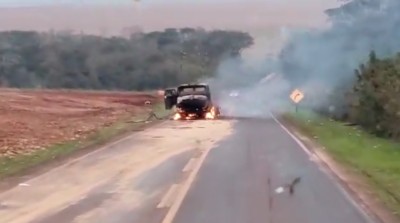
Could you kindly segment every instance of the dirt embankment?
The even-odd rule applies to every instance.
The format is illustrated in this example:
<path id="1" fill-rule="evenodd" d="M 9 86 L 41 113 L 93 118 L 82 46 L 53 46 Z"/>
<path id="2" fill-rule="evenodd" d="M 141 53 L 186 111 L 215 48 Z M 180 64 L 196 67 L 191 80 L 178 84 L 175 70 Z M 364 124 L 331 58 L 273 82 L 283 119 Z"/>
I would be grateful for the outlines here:
<path id="1" fill-rule="evenodd" d="M 122 92 L 68 91 L 36 90 L 26 90 L 0 89 L 0 157 L 9 156 L 14 156 L 18 154 L 26 154 L 38 150 L 43 149 L 53 144 L 70 140 L 81 139 L 89 135 L 101 127 L 108 126 L 115 122 L 132 116 L 145 111 L 144 102 L 148 100 L 154 102 L 158 100 L 156 95 L 140 93 Z"/>

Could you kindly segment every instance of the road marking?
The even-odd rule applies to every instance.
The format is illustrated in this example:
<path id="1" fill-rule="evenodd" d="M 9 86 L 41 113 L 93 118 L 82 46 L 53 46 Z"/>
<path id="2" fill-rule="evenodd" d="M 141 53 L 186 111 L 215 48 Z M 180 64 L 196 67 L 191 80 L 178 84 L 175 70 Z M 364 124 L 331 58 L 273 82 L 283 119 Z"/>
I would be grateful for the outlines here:
<path id="1" fill-rule="evenodd" d="M 335 186 L 340 190 L 345 197 L 363 216 L 367 222 L 372 223 L 377 223 L 374 221 L 376 217 L 369 215 L 363 207 L 366 205 L 357 203 L 354 198 L 350 195 L 349 191 L 345 189 L 341 183 L 334 177 L 335 173 L 328 167 L 323 167 L 321 168 L 317 168 L 321 171 L 326 175 L 333 181 Z M 321 160 L 318 155 L 310 151 L 304 144 L 304 143 L 300 140 L 283 125 L 271 112 L 270 114 L 271 116 L 274 120 L 292 139 L 311 157 L 318 157 L 319 160 Z M 326 165 L 326 161 L 322 160 L 325 164 Z M 320 167 L 322 166 L 317 165 Z"/>
<path id="2" fill-rule="evenodd" d="M 294 141 L 305 151 L 308 156 L 313 157 L 314 155 L 303 143 L 282 124 L 271 112 L 271 116 L 278 125 L 288 134 L 289 134 Z"/>
<path id="3" fill-rule="evenodd" d="M 207 148 L 209 149 L 205 149 L 195 166 L 193 170 L 190 174 L 188 178 L 181 187 L 180 192 L 174 201 L 174 202 L 164 218 L 162 222 L 163 223 L 172 223 L 178 212 L 178 211 L 182 204 L 184 199 L 186 196 L 197 175 L 208 154 L 211 150 L 211 148 Z"/>
<path id="4" fill-rule="evenodd" d="M 180 187 L 181 186 L 177 184 L 173 184 L 165 195 L 161 201 L 157 206 L 157 208 L 165 208 L 170 207 L 173 203 L 174 199 L 177 195 L 179 191 Z"/>
<path id="5" fill-rule="evenodd" d="M 190 159 L 188 163 L 186 165 L 182 171 L 183 172 L 188 172 L 192 170 L 193 170 L 193 169 L 195 166 L 196 162 L 196 158 L 191 158 L 193 159 Z"/>

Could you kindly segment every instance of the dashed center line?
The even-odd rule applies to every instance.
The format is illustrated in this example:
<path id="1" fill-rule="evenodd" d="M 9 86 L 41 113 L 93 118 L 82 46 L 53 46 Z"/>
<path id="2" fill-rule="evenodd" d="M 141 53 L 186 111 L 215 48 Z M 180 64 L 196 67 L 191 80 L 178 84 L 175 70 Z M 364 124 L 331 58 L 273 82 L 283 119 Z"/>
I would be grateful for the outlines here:
<path id="1" fill-rule="evenodd" d="M 172 206 L 174 200 L 177 196 L 178 193 L 181 186 L 177 184 L 173 184 L 165 195 L 161 201 L 157 206 L 157 208 L 167 208 Z"/>
<path id="2" fill-rule="evenodd" d="M 169 189 L 160 202 L 157 206 L 157 208 L 161 209 L 162 208 L 169 208 L 173 205 L 179 194 L 182 187 L 182 185 L 178 184 L 173 184 Z M 194 170 L 196 166 L 197 163 L 198 165 L 199 158 L 191 158 L 182 170 L 182 172 L 189 172 Z"/>
<path id="3" fill-rule="evenodd" d="M 170 206 L 170 208 L 163 220 L 162 223 L 172 223 L 181 205 L 196 177 L 200 170 L 200 169 L 206 158 L 211 149 L 210 146 L 203 151 L 200 157 L 194 161 L 193 162 L 193 166 L 191 171 L 190 174 L 185 182 L 180 186 L 177 194 L 175 198 Z M 190 161 L 189 162 L 187 166 L 189 165 Z"/>
<path id="4" fill-rule="evenodd" d="M 196 158 L 191 158 L 193 159 L 190 159 L 188 163 L 186 165 L 182 171 L 183 172 L 187 172 L 193 170 L 193 169 L 195 165 L 197 160 Z"/>

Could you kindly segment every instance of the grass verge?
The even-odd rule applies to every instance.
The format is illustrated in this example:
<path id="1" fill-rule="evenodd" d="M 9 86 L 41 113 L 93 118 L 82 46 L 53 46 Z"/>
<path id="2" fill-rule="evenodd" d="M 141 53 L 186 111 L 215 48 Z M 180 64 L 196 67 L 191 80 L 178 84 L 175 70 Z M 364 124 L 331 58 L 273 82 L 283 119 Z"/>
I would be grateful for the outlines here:
<path id="1" fill-rule="evenodd" d="M 395 215 L 400 216 L 400 143 L 374 136 L 355 126 L 349 126 L 343 123 L 331 120 L 312 113 L 304 112 L 286 115 L 285 118 L 299 127 L 302 131 L 324 147 L 329 154 L 338 162 L 364 176 L 381 200 L 392 210 Z"/>
<path id="2" fill-rule="evenodd" d="M 18 156 L 10 158 L 5 157 L 0 159 L 0 179 L 3 179 L 7 177 L 12 176 L 30 168 L 51 160 L 58 159 L 71 154 L 76 151 L 93 146 L 99 145 L 111 140 L 112 139 L 117 136 L 127 132 L 132 131 L 145 125 L 144 119 L 145 121 L 150 114 L 142 113 L 134 117 L 117 122 L 110 126 L 101 129 L 83 140 L 79 140 L 69 141 L 54 145 L 46 149 L 37 151 L 31 154 Z M 165 110 L 162 104 L 154 105 L 153 111 L 154 111 L 158 118 L 164 118 L 170 115 L 170 111 Z"/>

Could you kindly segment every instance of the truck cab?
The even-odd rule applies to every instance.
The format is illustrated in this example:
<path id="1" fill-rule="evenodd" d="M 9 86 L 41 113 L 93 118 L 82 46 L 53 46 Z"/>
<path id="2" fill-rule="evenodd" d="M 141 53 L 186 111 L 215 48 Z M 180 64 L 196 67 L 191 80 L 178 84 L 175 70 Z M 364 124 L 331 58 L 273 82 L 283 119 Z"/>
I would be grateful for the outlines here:
<path id="1" fill-rule="evenodd" d="M 207 101 L 211 101 L 211 97 L 210 90 L 209 86 L 205 84 L 184 84 L 182 85 L 181 85 L 176 88 L 169 88 L 164 90 L 164 100 L 165 108 L 169 110 L 170 109 L 171 109 L 184 99 L 188 99 L 203 98 Z"/>
<path id="2" fill-rule="evenodd" d="M 203 118 L 210 117 L 210 112 L 211 110 L 214 118 L 217 110 L 213 105 L 211 99 L 210 87 L 206 84 L 184 84 L 174 88 L 165 89 L 164 93 L 165 109 L 171 109 L 175 106 L 179 116 L 186 119 L 189 117 L 198 118 Z"/>

